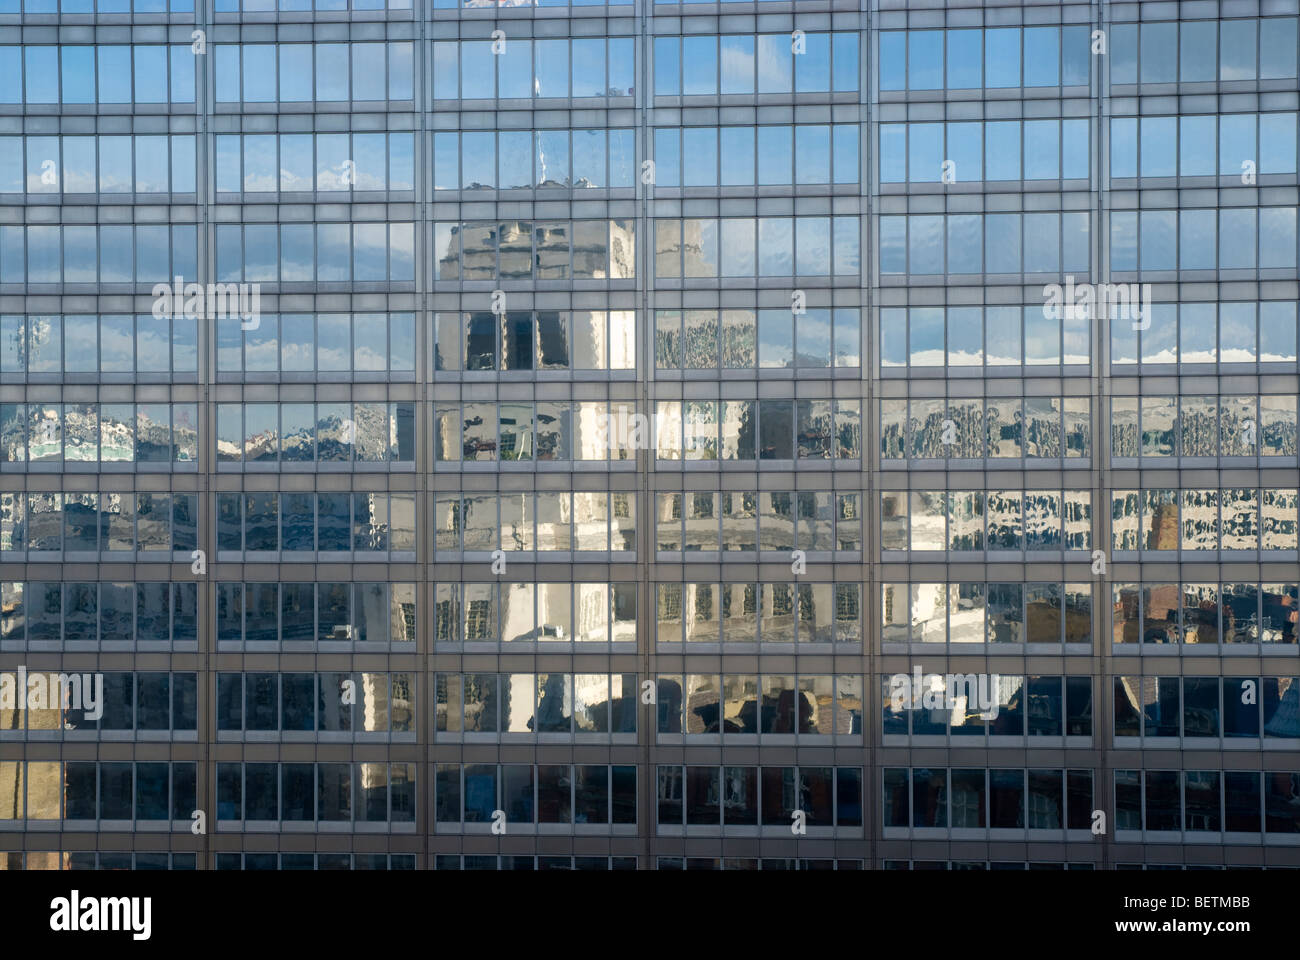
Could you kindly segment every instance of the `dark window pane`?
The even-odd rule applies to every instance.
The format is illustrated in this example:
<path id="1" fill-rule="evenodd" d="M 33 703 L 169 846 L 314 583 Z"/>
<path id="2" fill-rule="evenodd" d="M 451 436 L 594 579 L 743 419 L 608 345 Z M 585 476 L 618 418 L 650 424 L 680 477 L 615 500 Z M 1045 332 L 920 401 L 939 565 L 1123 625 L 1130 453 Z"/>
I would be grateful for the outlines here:
<path id="1" fill-rule="evenodd" d="M 762 767 L 761 772 L 761 813 L 763 825 L 780 825 L 789 826 L 793 821 L 792 815 L 799 803 L 797 770 L 793 767 Z"/>
<path id="2" fill-rule="evenodd" d="M 686 821 L 688 825 L 718 825 L 720 821 L 720 769 L 714 766 L 686 766 Z"/>
<path id="3" fill-rule="evenodd" d="M 168 820 L 169 774 L 169 764 L 165 762 L 144 762 L 136 764 L 136 820 Z"/>
<path id="4" fill-rule="evenodd" d="M 100 764 L 100 819 L 131 820 L 134 808 L 133 767 L 131 763 L 108 762 Z"/>
<path id="5" fill-rule="evenodd" d="M 1168 831 L 1179 830 L 1181 825 L 1179 785 L 1179 774 L 1175 771 L 1149 771 L 1145 772 L 1145 810 L 1146 816 L 1145 829 L 1152 831 L 1164 830 Z"/>
<path id="6" fill-rule="evenodd" d="M 1020 770 L 989 770 L 990 828 L 1022 829 L 1025 825 L 1025 798 L 1024 773 Z"/>
<path id="7" fill-rule="evenodd" d="M 502 786 L 503 808 L 509 823 L 526 823 L 530 824 L 535 822 L 534 783 L 534 768 L 530 765 L 508 764 L 503 766 L 503 782 Z"/>
<path id="8" fill-rule="evenodd" d="M 310 731 L 315 729 L 315 682 L 316 678 L 314 674 L 284 673 L 281 677 L 281 731 Z"/>
<path id="9" fill-rule="evenodd" d="M 244 769 L 245 820 L 279 820 L 279 784 L 277 774 L 277 763 L 247 763 Z"/>
<path id="10" fill-rule="evenodd" d="M 759 803 L 758 780 L 758 768 L 743 766 L 729 766 L 722 769 L 723 811 L 724 825 L 752 826 L 757 824 Z"/>
<path id="11" fill-rule="evenodd" d="M 604 765 L 576 765 L 575 770 L 575 792 L 574 811 L 576 823 L 604 824 L 609 822 L 609 768 Z"/>
<path id="12" fill-rule="evenodd" d="M 97 764 L 92 761 L 68 761 L 66 765 L 65 804 L 65 818 L 72 820 L 92 820 L 96 818 L 97 798 Z"/>
<path id="13" fill-rule="evenodd" d="M 170 676 L 164 673 L 139 673 L 137 677 L 138 700 L 136 722 L 136 730 L 167 730 L 170 725 Z"/>
<path id="14" fill-rule="evenodd" d="M 538 785 L 538 823 L 572 823 L 571 774 L 569 765 L 539 765 L 537 769 Z"/>
<path id="15" fill-rule="evenodd" d="M 285 763 L 280 765 L 281 773 L 282 819 L 288 821 L 311 821 L 315 819 L 315 776 L 314 765 L 309 763 Z"/>

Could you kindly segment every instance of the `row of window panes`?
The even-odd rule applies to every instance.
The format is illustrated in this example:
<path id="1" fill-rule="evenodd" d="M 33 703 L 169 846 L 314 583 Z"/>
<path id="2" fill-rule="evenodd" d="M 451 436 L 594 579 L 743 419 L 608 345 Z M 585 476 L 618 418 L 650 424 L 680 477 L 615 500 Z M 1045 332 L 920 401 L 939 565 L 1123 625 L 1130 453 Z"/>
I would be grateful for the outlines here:
<path id="1" fill-rule="evenodd" d="M 628 280 L 636 277 L 636 221 L 632 219 L 604 220 L 504 221 L 466 223 L 440 222 L 433 223 L 435 279 L 439 281 L 607 279 Z"/>
<path id="2" fill-rule="evenodd" d="M 438 854 L 433 857 L 433 869 L 442 871 L 453 870 L 479 871 L 516 870 L 530 871 L 565 870 L 637 870 L 637 857 L 633 856 L 562 856 L 480 855 Z M 513 5 L 513 0 L 501 0 L 503 5 Z M 466 0 L 467 5 L 472 1 Z"/>
<path id="3" fill-rule="evenodd" d="M 855 92 L 859 89 L 859 34 L 847 32 L 801 32 L 797 35 L 788 33 L 664 36 L 655 36 L 653 58 L 654 90 L 655 96 L 738 95 L 794 93 Z"/>
<path id="4" fill-rule="evenodd" d="M 656 700 L 657 734 L 675 736 L 752 736 L 793 735 L 830 738 L 846 745 L 863 743 L 864 709 L 862 676 L 824 675 L 658 674 Z"/>
<path id="5" fill-rule="evenodd" d="M 442 825 L 482 824 L 484 833 L 489 824 L 538 825 L 634 825 L 637 821 L 637 767 L 628 765 L 586 765 L 458 764 L 440 763 L 435 766 L 435 829 L 446 829 Z"/>
<path id="6" fill-rule="evenodd" d="M 414 823 L 416 818 L 416 764 L 403 762 L 323 763 L 259 763 L 220 762 L 216 764 L 217 821 L 369 823 Z"/>
<path id="7" fill-rule="evenodd" d="M 635 734 L 639 692 L 635 674 L 555 673 L 522 673 L 436 674 L 434 679 L 435 699 L 435 735 L 437 740 L 460 740 L 464 735 L 476 743 L 485 737 L 494 740 L 535 737 L 540 734 L 582 738 L 586 735 Z"/>
<path id="8" fill-rule="evenodd" d="M 1267 269 L 1295 271 L 1297 263 L 1296 207 L 1279 206 L 1254 208 L 1110 211 L 1110 270 L 1129 272 L 1188 270 L 1244 270 Z"/>
<path id="9" fill-rule="evenodd" d="M 880 344 L 882 373 L 890 368 L 915 367 L 979 367 L 1053 365 L 1088 365 L 1091 361 L 1090 321 L 1081 309 L 1059 312 L 1064 316 L 1053 319 L 1042 304 L 1021 306 L 936 306 L 882 307 L 880 313 Z"/>
<path id="10" fill-rule="evenodd" d="M 195 463 L 198 457 L 198 420 L 196 404 L 114 404 L 0 403 L 0 464 L 77 462 L 122 463 Z"/>
<path id="11" fill-rule="evenodd" d="M 882 460 L 933 459 L 1077 459 L 1091 456 L 1090 397 L 967 398 L 885 399 L 880 400 L 880 439 Z"/>
<path id="12" fill-rule="evenodd" d="M 74 583 L 1 581 L 0 644 L 20 650 L 26 643 L 195 643 L 197 590 L 196 583 Z M 218 585 L 218 640 L 223 643 L 301 641 L 330 641 L 384 643 L 414 641 L 414 585 L 397 583 L 222 584 Z M 277 610 L 283 615 L 283 631 L 277 623 Z M 245 596 L 247 600 L 247 625 L 244 629 Z"/>
<path id="13" fill-rule="evenodd" d="M 1296 363 L 1297 305 L 1295 301 L 1152 304 L 1150 318 L 1143 317 L 1144 329 L 1131 322 L 1110 323 L 1110 363 L 1114 372 L 1128 373 L 1132 371 L 1113 369 L 1138 364 L 1206 363 Z"/>
<path id="14" fill-rule="evenodd" d="M 109 582 L 97 583 L 0 581 L 0 645 L 6 650 L 19 650 L 34 644 L 104 643 L 116 649 L 123 644 L 193 644 L 197 642 L 197 583 Z"/>
<path id="15" fill-rule="evenodd" d="M 800 216 L 794 217 L 655 219 L 655 276 L 660 279 L 733 277 L 858 276 L 861 270 L 860 247 L 861 222 L 857 216 Z"/>
<path id="16" fill-rule="evenodd" d="M 196 59 L 189 43 L 181 45 L 0 45 L 0 104 L 195 104 Z"/>
<path id="17" fill-rule="evenodd" d="M 887 550 L 975 552 L 980 551 L 1090 550 L 1092 509 L 1091 490 L 982 490 L 968 491 L 881 491 L 881 548 Z"/>
<path id="18" fill-rule="evenodd" d="M 410 40 L 381 43 L 370 42 L 233 44 L 219 43 L 213 45 L 215 87 L 214 96 L 216 104 L 231 103 L 403 101 L 413 100 L 413 44 Z"/>
<path id="19" fill-rule="evenodd" d="M 235 583 L 224 582 L 216 584 L 216 616 L 217 640 L 224 651 L 228 645 L 298 643 L 340 643 L 401 644 L 416 641 L 416 586 L 412 583 L 367 582 Z"/>
<path id="20" fill-rule="evenodd" d="M 851 492 L 796 490 L 718 491 L 657 492 L 655 505 L 656 545 L 657 552 L 701 551 L 742 552 L 767 551 L 861 551 L 863 542 L 863 515 L 861 493 Z"/>
<path id="21" fill-rule="evenodd" d="M 434 41 L 430 66 L 434 100 L 630 97 L 634 92 L 636 38 L 629 36 L 539 39 L 504 37 L 499 46 L 495 40 Z"/>
<path id="22" fill-rule="evenodd" d="M 1115 770 L 1115 828 L 1118 841 L 1122 832 L 1182 832 L 1190 834 L 1224 833 L 1280 835 L 1300 833 L 1300 774 L 1286 770 L 1244 771 L 1198 770 L 1147 770 Z"/>
<path id="23" fill-rule="evenodd" d="M 97 821 L 135 822 L 138 829 L 170 831 L 175 820 L 189 823 L 196 806 L 196 763 L 186 762 L 0 761 L 0 821 Z"/>
<path id="24" fill-rule="evenodd" d="M 345 403 L 269 403 L 217 404 L 216 462 L 221 463 L 414 463 L 414 403 Z"/>
<path id="25" fill-rule="evenodd" d="M 1227 457 L 1295 457 L 1297 453 L 1297 397 L 1293 394 L 1270 396 L 1164 396 L 1114 397 L 1111 401 L 1111 457 L 1116 458 Z"/>
<path id="26" fill-rule="evenodd" d="M 506 130 L 433 132 L 433 190 L 459 190 L 555 188 L 630 188 L 634 186 L 636 146 L 634 128 L 602 129 Z"/>
<path id="27" fill-rule="evenodd" d="M 73 686 L 80 686 L 80 692 L 51 682 L 47 706 L 33 706 L 30 685 L 38 670 L 27 677 L 27 689 L 19 683 L 20 674 L 10 672 L 0 673 L 0 691 L 7 687 L 11 692 L 8 697 L 0 695 L 0 739 L 16 731 L 20 736 L 26 731 L 121 731 L 160 734 L 197 730 L 197 673 L 111 672 L 70 674 Z M 96 698 L 100 691 L 88 681 L 101 677 L 103 697 L 89 710 L 89 698 Z M 62 690 L 68 690 L 75 706 L 66 705 L 62 698 Z M 44 676 L 51 678 L 62 675 L 54 670 Z"/>
<path id="28" fill-rule="evenodd" d="M 1062 273 L 1086 274 L 1090 267 L 1090 214 L 1086 212 L 883 215 L 879 217 L 879 267 L 881 275 L 904 275 Z"/>
<path id="29" fill-rule="evenodd" d="M 370 223 L 216 224 L 215 231 L 216 276 L 217 281 L 322 282 L 414 281 L 414 224 L 374 222 Z"/>
<path id="30" fill-rule="evenodd" d="M 0 492 L 0 553 L 43 552 L 120 553 L 126 556 L 136 551 L 135 559 L 171 562 L 173 552 L 191 552 L 197 547 L 198 493 L 169 492 Z"/>
<path id="31" fill-rule="evenodd" d="M 655 310 L 655 370 L 733 370 L 858 368 L 861 364 L 860 308 L 854 307 L 806 307 L 800 314 L 787 309 L 721 309 Z"/>
<path id="32" fill-rule="evenodd" d="M 659 127 L 654 129 L 654 187 L 688 187 L 857 184 L 860 178 L 859 151 L 860 126 L 856 124 L 805 124 L 709 127 Z"/>
<path id="33" fill-rule="evenodd" d="M 635 408 L 634 402 L 578 401 L 563 400 L 509 403 L 436 404 L 434 416 L 435 462 L 457 462 L 604 461 L 632 461 L 636 450 L 629 436 L 619 436 L 619 424 L 629 423 Z"/>
<path id="34" fill-rule="evenodd" d="M 662 857 L 656 857 L 656 870 L 680 871 L 709 870 L 804 870 L 828 871 L 833 870 L 863 870 L 863 861 L 850 859 L 740 858 Z"/>
<path id="35" fill-rule="evenodd" d="M 1087 550 L 1090 542 L 1091 499 L 1087 491 L 882 491 L 882 547 L 887 550 L 992 550 Z M 438 496 L 434 516 L 439 552 L 508 550 L 587 551 L 634 549 L 633 491 L 549 492 Z M 180 493 L 0 493 L 0 551 L 124 551 L 161 552 L 194 550 L 197 495 Z M 224 551 L 414 551 L 413 495 L 396 493 L 383 493 L 249 493 L 218 493 L 218 547 Z M 1112 495 L 1113 550 L 1186 550 L 1296 550 L 1296 493 L 1295 488 L 1234 489 L 1114 491 Z M 717 549 L 719 526 L 728 530 L 727 550 L 813 550 L 861 550 L 860 505 L 855 494 L 835 496 L 803 491 L 761 494 L 658 494 L 657 548 L 661 551 L 683 550 L 682 522 L 687 523 L 687 550 Z M 1219 505 L 1222 498 L 1224 521 L 1220 538 Z"/>
<path id="36" fill-rule="evenodd" d="M 634 370 L 636 346 L 635 312 L 630 310 L 577 310 L 569 311 L 506 312 L 438 313 L 434 316 L 434 369 L 438 371 L 505 371 Z"/>
<path id="37" fill-rule="evenodd" d="M 217 370 L 221 373 L 398 373 L 414 373 L 416 362 L 414 313 L 373 313 L 261 314 L 257 324 L 247 329 L 241 317 L 219 317 L 215 321 Z"/>
<path id="38" fill-rule="evenodd" d="M 962 861 L 914 860 L 916 861 L 890 859 L 883 861 L 883 870 L 943 871 L 948 870 L 994 871 L 1053 870 L 1095 870 L 1094 865 L 1090 863 L 1071 862 L 979 861 L 966 860 Z M 1220 867 L 1206 867 L 1203 869 L 1223 869 Z M 1123 865 L 1117 865 L 1115 869 L 1124 869 Z"/>
<path id="39" fill-rule="evenodd" d="M 1271 551 L 1297 550 L 1297 488 L 1270 488 L 1176 489 L 1111 490 L 1112 549 L 1118 551 L 1212 551 L 1216 550 Z"/>
<path id="40" fill-rule="evenodd" d="M 434 585 L 433 640 L 439 646 L 464 643 L 516 643 L 579 644 L 636 643 L 637 587 L 636 583 L 498 582 L 444 582 Z"/>
<path id="41" fill-rule="evenodd" d="M 196 192 L 196 156 L 195 135 L 137 135 L 0 136 L 0 193 L 29 194 L 156 194 Z"/>
<path id="42" fill-rule="evenodd" d="M 0 374 L 28 374 L 103 373 L 107 374 L 160 373 L 194 374 L 197 370 L 197 320 L 193 317 L 155 317 L 151 315 L 0 315 Z"/>
<path id="43" fill-rule="evenodd" d="M 98 852 L 93 851 L 36 851 L 0 853 L 0 869 L 11 870 L 133 870 L 147 871 L 156 870 L 197 870 L 197 854 L 177 852 Z"/>
<path id="44" fill-rule="evenodd" d="M 657 826 L 688 827 L 780 827 L 788 834 L 793 823 L 802 822 L 806 828 L 863 827 L 862 768 L 818 766 L 699 766 L 659 765 L 656 772 Z"/>
<path id="45" fill-rule="evenodd" d="M 834 400 L 716 400 L 659 401 L 656 405 L 655 458 L 662 461 L 843 460 L 860 460 L 862 455 L 861 399 Z"/>
<path id="46" fill-rule="evenodd" d="M 1295 583 L 1220 582 L 1214 579 L 1198 582 L 1114 583 L 1111 588 L 1111 639 L 1114 644 L 1246 644 L 1269 643 L 1296 644 L 1300 587 Z"/>
<path id="47" fill-rule="evenodd" d="M 609 5 L 610 6 L 630 4 L 633 0 L 433 0 L 431 6 L 435 9 L 454 9 L 461 7 L 468 9 L 490 8 L 494 6 L 507 7 L 562 7 L 571 5 L 576 7 Z"/>
<path id="48" fill-rule="evenodd" d="M 988 653 L 1018 653 L 1021 648 L 999 646 L 1003 644 L 1090 644 L 1092 640 L 1092 586 L 1088 583 L 1009 583 L 953 582 L 945 583 L 882 583 L 881 588 L 881 641 L 883 645 L 914 643 L 937 644 L 989 644 Z"/>
<path id="49" fill-rule="evenodd" d="M 1174 21 L 1112 24 L 1109 35 L 1110 84 L 1234 81 L 1250 81 L 1258 79 L 1288 79 L 1297 77 L 1297 21 L 1295 17 Z"/>
<path id="50" fill-rule="evenodd" d="M 1103 42 L 1112 84 L 1233 81 L 1297 77 L 1297 20 L 1290 18 L 1273 18 L 1112 24 L 1109 33 L 1094 41 L 1090 26 L 888 31 L 880 33 L 880 85 L 882 90 L 926 90 L 1088 85 L 1093 44 Z"/>
<path id="51" fill-rule="evenodd" d="M 883 770 L 882 818 L 884 828 L 930 828 L 966 830 L 1091 830 L 1094 805 L 1093 771 L 1072 769 L 899 768 L 887 767 Z"/>
<path id="52" fill-rule="evenodd" d="M 1087 86 L 1090 82 L 1090 25 L 1069 26 L 1008 27 L 935 30 L 891 30 L 879 32 L 878 82 L 882 91 L 1075 86 Z"/>
<path id="53" fill-rule="evenodd" d="M 661 646 L 699 643 L 754 644 L 834 643 L 860 646 L 862 638 L 862 583 L 796 582 L 689 583 L 659 583 L 656 588 L 656 644 Z"/>
<path id="54" fill-rule="evenodd" d="M 414 191 L 414 133 L 399 133 L 235 134 L 215 136 L 215 183 L 217 193 L 309 192 L 314 189 L 321 192 Z"/>
<path id="55" fill-rule="evenodd" d="M 1088 118 L 992 121 L 880 123 L 880 183 L 914 183 L 1066 180 L 1089 178 L 1091 149 Z"/>
<path id="56" fill-rule="evenodd" d="M 193 0 L 0 0 L 0 13 L 33 15 L 38 14 L 121 14 L 126 13 L 147 14 L 185 13 L 194 11 Z"/>
<path id="57" fill-rule="evenodd" d="M 216 870 L 415 870 L 416 854 L 318 853 L 216 853 Z M 391 0 L 390 9 L 396 9 L 401 0 Z M 101 854 L 101 863 L 105 855 Z"/>
<path id="58" fill-rule="evenodd" d="M 1300 677 L 1186 677 L 1114 676 L 1114 737 L 1186 738 L 1185 746 L 1218 747 L 1205 740 L 1234 739 L 1300 738 Z"/>
<path id="59" fill-rule="evenodd" d="M 176 276 L 197 277 L 197 233 L 195 224 L 123 225 L 65 225 L 0 226 L 0 283 L 59 284 L 92 284 L 169 282 Z"/>
<path id="60" fill-rule="evenodd" d="M 1270 174 L 1294 174 L 1297 170 L 1297 112 L 1278 113 L 1123 117 L 1113 117 L 1110 122 L 1110 179 L 1142 177 L 1211 176 L 1240 177 L 1245 173 Z"/>
<path id="61" fill-rule="evenodd" d="M 373 733 L 412 734 L 415 729 L 415 698 L 412 673 L 292 673 L 288 672 L 224 673 L 217 674 L 216 713 L 218 732 L 288 732 Z"/>
<path id="62" fill-rule="evenodd" d="M 914 676 L 904 674 L 908 685 L 897 687 L 892 676 L 881 675 L 882 705 L 882 734 L 886 737 L 952 737 L 952 747 L 973 747 L 972 737 L 1093 737 L 1093 706 L 1092 679 L 1087 676 L 1047 676 L 994 674 L 987 679 L 996 685 L 996 711 L 974 702 L 976 692 L 977 674 L 957 674 L 958 690 L 964 691 L 949 701 L 947 686 L 940 686 L 916 688 Z M 1032 748 L 1039 746 L 1031 740 L 1028 745 Z"/>
<path id="63" fill-rule="evenodd" d="M 618 552 L 635 550 L 635 491 L 547 491 L 475 494 L 437 493 L 434 514 L 435 553 L 509 551 Z"/>
<path id="64" fill-rule="evenodd" d="M 350 552 L 380 560 L 387 553 L 413 553 L 415 549 L 415 493 L 362 492 L 302 493 L 268 491 L 217 493 L 217 546 L 219 551 Z"/>
<path id="65" fill-rule="evenodd" d="M 263 0 L 216 0 L 214 8 L 215 13 L 254 12 L 272 12 L 278 10 L 282 12 L 314 10 L 318 12 L 351 10 L 355 12 L 366 10 L 411 10 L 413 0 L 349 0 L 284 0 Z M 188 0 L 169 0 L 174 4 Z"/>

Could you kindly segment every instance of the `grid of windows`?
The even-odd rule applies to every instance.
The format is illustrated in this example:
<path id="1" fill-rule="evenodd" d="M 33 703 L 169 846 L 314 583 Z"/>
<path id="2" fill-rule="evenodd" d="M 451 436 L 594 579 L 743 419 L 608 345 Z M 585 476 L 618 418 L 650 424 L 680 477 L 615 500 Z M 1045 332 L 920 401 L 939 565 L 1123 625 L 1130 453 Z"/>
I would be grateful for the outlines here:
<path id="1" fill-rule="evenodd" d="M 393 831 L 409 832 L 415 823 L 417 765 L 411 762 L 302 763 L 218 762 L 215 767 L 218 830 L 222 822 L 249 823 L 314 823 L 338 829 L 366 829 L 364 824 L 378 825 Z"/>
<path id="2" fill-rule="evenodd" d="M 585 833 L 583 828 L 626 833 L 637 824 L 636 785 L 637 766 L 625 765 L 573 764 L 435 764 L 435 831 L 488 833 L 494 822 L 503 822 L 516 831 L 546 833 L 556 826 L 568 826 Z"/>
<path id="3" fill-rule="evenodd" d="M 0 799 L 0 821 L 71 821 L 70 830 L 122 829 L 161 832 L 171 832 L 174 821 L 182 821 L 186 830 L 196 803 L 197 766 L 194 762 L 44 761 L 0 761 L 0 783 L 4 799 Z"/>
<path id="4" fill-rule="evenodd" d="M 974 701 L 984 695 L 970 688 L 968 680 L 977 674 L 957 675 L 964 700 L 954 710 L 945 697 L 946 685 L 941 690 L 933 682 L 927 687 L 923 679 L 921 692 L 905 687 L 892 677 L 882 677 L 882 734 L 885 743 L 938 743 L 949 737 L 954 747 L 971 737 L 988 737 L 990 747 L 1000 743 L 991 738 L 1028 738 L 1031 746 L 1053 742 L 1037 738 L 1083 738 L 1077 741 L 1056 740 L 1055 744 L 1088 745 L 1093 735 L 1093 704 L 1092 681 L 1088 676 L 1024 675 L 997 674 L 995 683 L 985 687 L 994 694 L 978 704 Z"/>
<path id="5" fill-rule="evenodd" d="M 797 549 L 807 552 L 861 553 L 863 546 L 862 494 L 857 491 L 807 490 L 741 491 L 656 493 L 655 549 L 660 553 L 725 552 L 788 552 Z"/>
<path id="6" fill-rule="evenodd" d="M 216 697 L 218 739 L 235 739 L 242 734 L 248 739 L 263 739 L 257 735 L 288 735 L 317 732 L 321 734 L 355 734 L 367 741 L 370 734 L 392 735 L 393 739 L 412 741 L 416 716 L 413 675 L 409 673 L 218 673 Z"/>
<path id="7" fill-rule="evenodd" d="M 33 705 L 30 697 L 21 700 L 16 694 L 19 688 L 31 692 L 30 679 L 25 673 L 0 672 L 0 738 L 15 738 L 42 732 L 39 736 L 66 731 L 67 740 L 77 740 L 84 734 L 98 732 L 101 739 L 118 739 L 135 735 L 140 739 L 193 739 L 197 730 L 197 673 L 106 672 L 101 674 L 44 675 L 42 697 Z M 103 683 L 98 690 L 91 688 L 94 683 Z M 67 705 L 62 695 L 66 687 Z"/>
<path id="8" fill-rule="evenodd" d="M 594 736 L 604 739 L 621 735 L 626 742 L 635 742 L 636 714 L 639 690 L 635 674 L 577 674 L 576 673 L 454 674 L 435 674 L 435 740 L 489 741 L 514 742 L 522 738 L 544 737 L 548 740 L 573 737 L 580 743 Z"/>
<path id="9" fill-rule="evenodd" d="M 150 0 L 0 0 L 0 741 L 0 863 L 26 868 L 243 869 L 1026 869 L 1132 865 L 1135 843 L 1182 840 L 1188 862 L 1296 866 L 1297 779 L 1278 758 L 1300 740 L 1297 728 L 1300 493 L 1296 487 L 1300 2 L 1280 0 L 1246 16 L 1224 4 L 926 8 L 775 0 L 755 9 L 638 0 Z M 29 659 L 103 697 L 31 698 Z M 246 841 L 311 832 L 341 835 L 329 844 Z M 172 835 L 169 848 L 132 850 L 134 832 Z M 914 848 L 924 840 L 970 842 L 958 855 Z M 209 834 L 189 832 L 195 809 L 213 813 Z"/>
<path id="10" fill-rule="evenodd" d="M 886 837 L 901 829 L 950 832 L 956 838 L 963 831 L 1014 831 L 1021 837 L 1035 837 L 1037 831 L 1064 833 L 1090 830 L 1094 798 L 1093 770 L 1063 769 L 910 768 L 884 767 L 881 811 Z"/>
<path id="11" fill-rule="evenodd" d="M 84 463 L 195 464 L 198 458 L 198 404 L 156 404 L 56 403 L 10 404 L 0 404 L 0 464 Z"/>
<path id="12" fill-rule="evenodd" d="M 802 812 L 807 829 L 815 836 L 861 836 L 863 821 L 862 772 L 860 768 L 819 766 L 695 766 L 660 765 L 657 769 L 657 827 L 660 834 L 691 836 L 708 827 L 711 834 L 746 827 L 779 828 L 788 835 L 791 823 Z"/>

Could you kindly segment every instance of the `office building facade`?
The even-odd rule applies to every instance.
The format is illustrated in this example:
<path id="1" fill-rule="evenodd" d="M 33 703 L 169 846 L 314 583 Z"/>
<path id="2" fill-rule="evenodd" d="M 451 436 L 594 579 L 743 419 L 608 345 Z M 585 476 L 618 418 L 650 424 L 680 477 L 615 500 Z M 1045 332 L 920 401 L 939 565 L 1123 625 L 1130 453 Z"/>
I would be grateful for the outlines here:
<path id="1" fill-rule="evenodd" d="M 1300 866 L 1300 461 L 1297 452 L 1297 0 L 942 5 L 828 0 L 746 3 L 466 3 L 436 0 L 0 0 L 0 862 L 12 869 L 1080 869 Z"/>

